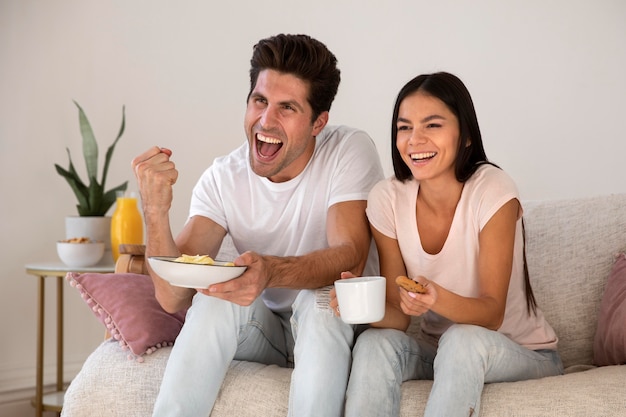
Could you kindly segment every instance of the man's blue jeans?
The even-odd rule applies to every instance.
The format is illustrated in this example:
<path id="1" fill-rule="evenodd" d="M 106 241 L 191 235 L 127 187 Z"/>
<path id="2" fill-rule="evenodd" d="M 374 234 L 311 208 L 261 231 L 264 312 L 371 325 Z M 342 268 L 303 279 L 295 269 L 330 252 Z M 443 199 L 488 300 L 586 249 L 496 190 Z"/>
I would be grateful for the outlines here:
<path id="1" fill-rule="evenodd" d="M 391 417 L 399 415 L 401 387 L 403 381 L 418 379 L 429 379 L 434 381 L 424 415 L 430 417 L 478 416 L 483 385 L 488 383 L 525 380 L 563 374 L 563 368 L 558 352 L 549 350 L 533 351 L 519 345 L 500 333 L 478 326 L 457 324 L 450 327 L 440 338 L 438 347 L 423 340 L 419 341 L 403 332 L 391 329 L 368 329 L 358 337 L 353 353 L 353 364 L 347 392 L 346 417 Z"/>
<path id="2" fill-rule="evenodd" d="M 283 367 L 295 364 L 291 382 L 289 405 L 289 416 L 297 417 L 316 416 L 333 417 L 342 415 L 346 389 L 351 363 L 351 351 L 354 335 L 353 326 L 343 323 L 327 306 L 327 290 L 301 290 L 293 305 L 293 312 L 275 313 L 268 309 L 260 298 L 251 305 L 244 307 L 212 297 L 196 294 L 182 330 L 176 341 L 168 362 L 153 413 L 155 417 L 187 416 L 192 417 L 209 416 L 229 366 L 232 360 L 242 360 L 278 365 Z"/>

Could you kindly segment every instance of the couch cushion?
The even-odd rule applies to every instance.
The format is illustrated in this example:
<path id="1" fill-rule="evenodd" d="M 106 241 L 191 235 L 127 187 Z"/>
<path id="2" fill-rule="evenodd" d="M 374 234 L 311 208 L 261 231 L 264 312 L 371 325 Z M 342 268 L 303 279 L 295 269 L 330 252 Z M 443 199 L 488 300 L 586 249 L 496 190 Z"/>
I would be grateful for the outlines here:
<path id="1" fill-rule="evenodd" d="M 594 364 L 601 366 L 622 364 L 626 364 L 626 254 L 620 253 L 617 257 L 610 274 L 602 300 L 598 317 L 598 324 L 594 341 Z"/>
<path id="2" fill-rule="evenodd" d="M 62 417 L 150 417 L 166 365 L 172 348 L 168 346 L 145 356 L 143 362 L 128 361 L 125 353 L 115 341 L 109 339 L 96 348 L 87 359 L 79 373 L 67 389 L 62 413 Z M 287 410 L 291 369 L 257 363 L 233 361 L 226 376 L 219 393 L 211 417 L 252 416 L 287 416 Z"/>
<path id="3" fill-rule="evenodd" d="M 506 383 L 486 384 L 481 397 L 481 417 L 538 417 L 557 416 L 578 417 L 601 416 L 622 416 L 626 410 L 626 397 L 617 393 L 623 392 L 623 382 L 626 377 L 626 366 L 613 366 L 533 380 Z M 407 381 L 402 386 L 402 405 L 399 417 L 422 417 L 427 399 L 432 385 L 432 381 Z"/>
<path id="4" fill-rule="evenodd" d="M 601 197 L 524 203 L 527 241 L 527 256 L 530 278 L 539 305 L 560 339 L 559 350 L 565 367 L 582 364 L 591 365 L 593 357 L 593 344 L 600 301 L 613 263 L 614 255 L 626 249 L 626 193 Z"/>
<path id="5" fill-rule="evenodd" d="M 626 366 L 610 366 L 565 375 L 534 380 L 509 383 L 487 384 L 483 390 L 481 417 L 500 417 L 513 416 L 536 417 L 559 416 L 577 417 L 600 416 L 622 416 L 626 410 L 626 396 L 617 394 L 623 391 L 623 383 L 626 379 Z M 88 358 L 81 371 L 71 383 L 66 393 L 62 417 L 150 417 L 171 347 L 162 348 L 147 356 L 143 363 L 126 360 L 126 354 L 113 340 L 103 342 Z M 283 417 L 287 415 L 289 388 L 291 369 L 255 363 L 235 361 L 231 364 L 210 417 L 250 417 L 254 416 Z M 402 385 L 401 417 L 421 417 L 432 385 L 432 381 L 408 381 Z"/>

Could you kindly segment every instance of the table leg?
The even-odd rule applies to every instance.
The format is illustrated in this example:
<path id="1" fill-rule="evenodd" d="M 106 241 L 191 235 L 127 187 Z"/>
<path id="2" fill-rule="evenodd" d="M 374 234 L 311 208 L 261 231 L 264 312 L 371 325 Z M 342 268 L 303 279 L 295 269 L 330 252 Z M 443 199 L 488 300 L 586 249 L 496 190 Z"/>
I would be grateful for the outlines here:
<path id="1" fill-rule="evenodd" d="M 63 277 L 57 277 L 57 374 L 56 391 L 62 391 L 64 387 L 64 374 L 63 370 L 64 366 L 64 354 L 63 350 L 64 346 L 64 328 L 63 305 Z"/>
<path id="2" fill-rule="evenodd" d="M 45 287 L 44 276 L 39 276 L 38 291 L 38 314 L 37 337 L 37 356 L 36 379 L 36 393 L 35 400 L 36 416 L 41 417 L 43 412 L 43 372 L 44 338 L 44 319 Z"/>

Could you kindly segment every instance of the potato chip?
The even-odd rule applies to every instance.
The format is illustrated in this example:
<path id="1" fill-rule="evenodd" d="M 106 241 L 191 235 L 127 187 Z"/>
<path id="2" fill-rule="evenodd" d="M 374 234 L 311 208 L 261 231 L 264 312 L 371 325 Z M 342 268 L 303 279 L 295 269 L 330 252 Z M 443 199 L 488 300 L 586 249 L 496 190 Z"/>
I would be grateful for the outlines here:
<path id="1" fill-rule="evenodd" d="M 183 254 L 174 260 L 176 262 L 188 263 L 201 264 L 210 265 L 214 264 L 214 260 L 210 256 L 206 255 L 191 255 Z"/>

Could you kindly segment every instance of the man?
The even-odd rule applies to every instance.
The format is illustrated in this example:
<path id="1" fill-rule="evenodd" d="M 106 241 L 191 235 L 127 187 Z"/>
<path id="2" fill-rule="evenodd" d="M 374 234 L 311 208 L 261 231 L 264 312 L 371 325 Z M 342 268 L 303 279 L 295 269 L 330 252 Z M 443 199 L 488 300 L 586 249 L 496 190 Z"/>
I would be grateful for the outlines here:
<path id="1" fill-rule="evenodd" d="M 152 272 L 157 299 L 166 310 L 173 312 L 189 307 L 185 324 L 172 351 L 154 409 L 154 416 L 208 416 L 232 359 L 294 367 L 290 390 L 289 416 L 341 416 L 350 366 L 354 329 L 332 314 L 328 306 L 328 288 L 345 270 L 357 275 L 376 272 L 377 258 L 368 260 L 371 238 L 365 213 L 367 195 L 372 186 L 382 178 L 382 169 L 372 140 L 364 132 L 346 127 L 327 127 L 329 111 L 341 80 L 335 57 L 322 43 L 305 35 L 281 35 L 262 40 L 254 47 L 250 73 L 251 84 L 244 123 L 248 142 L 226 156 L 217 159 L 201 177 L 193 191 L 188 221 L 175 241 L 172 236 L 168 218 L 177 173 L 169 150 L 155 147 L 132 160 L 142 199 L 147 235 L 146 255 L 206 254 L 215 257 L 227 233 L 240 255 L 233 261 L 248 268 L 241 277 L 200 290 L 174 287 Z"/>

